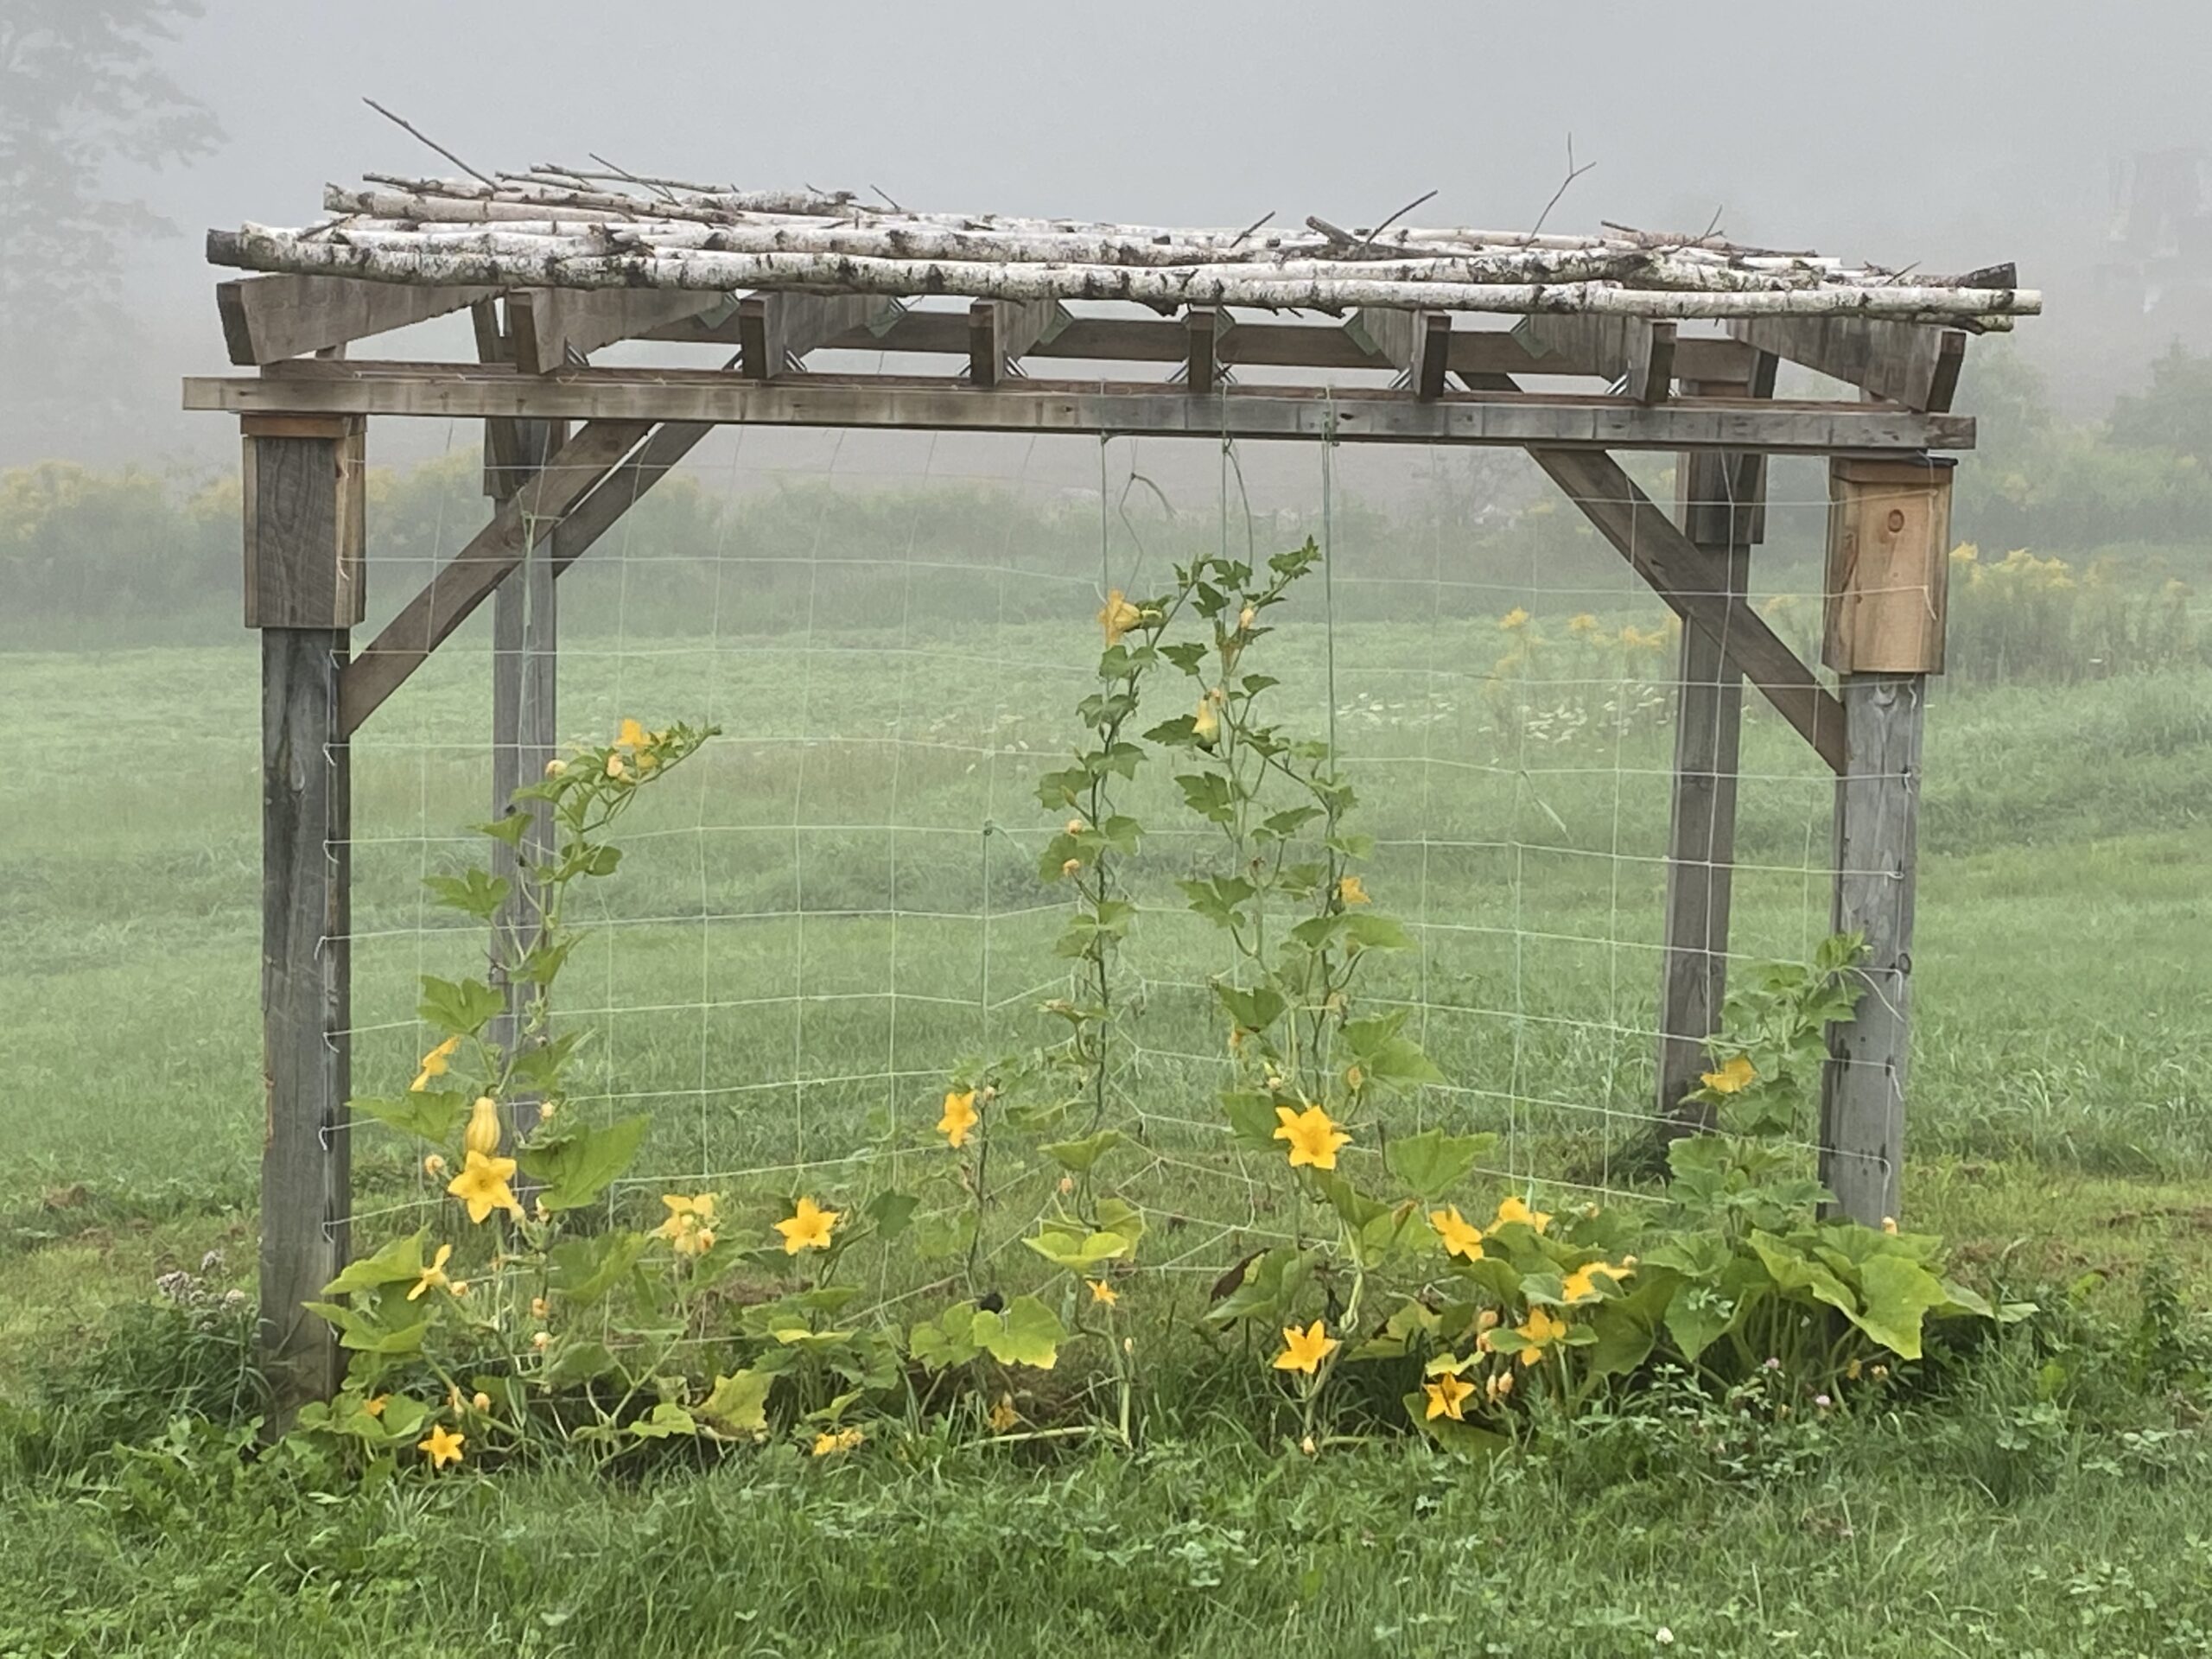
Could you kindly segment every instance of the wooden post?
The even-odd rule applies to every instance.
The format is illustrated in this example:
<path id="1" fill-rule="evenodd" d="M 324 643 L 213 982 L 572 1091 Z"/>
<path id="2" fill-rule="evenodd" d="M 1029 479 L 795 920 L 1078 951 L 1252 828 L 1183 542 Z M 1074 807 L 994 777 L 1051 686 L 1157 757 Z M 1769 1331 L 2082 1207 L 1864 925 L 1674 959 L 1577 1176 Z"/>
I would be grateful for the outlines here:
<path id="1" fill-rule="evenodd" d="M 361 425 L 358 420 L 248 417 L 244 423 L 244 525 L 247 624 L 263 633 L 263 908 L 262 995 L 266 1122 L 262 1169 L 259 1343 L 280 1423 L 302 1402 L 335 1394 L 345 1364 L 334 1332 L 302 1309 L 346 1264 L 350 1223 L 350 754 L 339 722 L 338 689 L 353 627 L 363 617 Z"/>
<path id="2" fill-rule="evenodd" d="M 1709 1114 L 1684 1098 L 1708 1066 L 1704 1042 L 1719 1027 L 1726 995 L 1744 682 L 1741 670 L 1710 633 L 1686 626 L 1681 636 L 1661 973 L 1657 1108 L 1662 1142 L 1709 1127 Z M 1678 503 L 1682 528 L 1695 543 L 1724 563 L 1727 597 L 1740 601 L 1746 592 L 1751 545 L 1763 538 L 1764 457 L 1754 454 L 1695 451 L 1678 459 Z M 1753 385 L 1701 386 L 1685 385 L 1688 395 L 1751 395 Z"/>
<path id="3" fill-rule="evenodd" d="M 1820 1179 L 1835 1196 L 1835 1211 L 1869 1225 L 1900 1215 L 1910 1036 L 1911 954 L 1916 886 L 1916 818 L 1927 675 L 1942 671 L 1952 464 L 1946 461 L 1874 463 L 1839 459 L 1832 464 L 1824 658 L 1838 673 L 1847 724 L 1847 764 L 1835 791 L 1834 930 L 1863 934 L 1866 949 L 1856 1018 L 1830 1027 L 1820 1127 Z"/>

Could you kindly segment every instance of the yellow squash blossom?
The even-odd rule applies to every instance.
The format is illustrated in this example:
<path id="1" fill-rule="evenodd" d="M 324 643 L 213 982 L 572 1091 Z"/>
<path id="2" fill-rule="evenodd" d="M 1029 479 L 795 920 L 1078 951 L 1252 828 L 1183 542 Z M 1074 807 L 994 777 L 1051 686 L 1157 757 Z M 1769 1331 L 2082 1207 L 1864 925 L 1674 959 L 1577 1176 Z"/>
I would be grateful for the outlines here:
<path id="1" fill-rule="evenodd" d="M 1464 1401 L 1474 1393 L 1474 1385 L 1452 1374 L 1446 1373 L 1422 1386 L 1427 1400 L 1426 1417 L 1432 1421 L 1440 1416 L 1457 1421 L 1464 1420 Z"/>
<path id="2" fill-rule="evenodd" d="M 1323 1108 L 1316 1105 L 1300 1113 L 1281 1106 L 1275 1108 L 1280 1123 L 1272 1138 L 1288 1142 L 1288 1160 L 1291 1166 L 1310 1166 L 1325 1171 L 1336 1168 L 1338 1149 L 1350 1142 L 1353 1137 L 1339 1129 Z"/>
<path id="3" fill-rule="evenodd" d="M 626 717 L 620 721 L 616 747 L 633 750 L 649 746 L 652 741 L 651 735 L 638 720 Z"/>
<path id="4" fill-rule="evenodd" d="M 1749 1058 L 1739 1054 L 1731 1058 L 1717 1071 L 1701 1074 L 1701 1083 L 1715 1093 L 1726 1095 L 1738 1092 L 1758 1080 L 1758 1075 Z"/>
<path id="5" fill-rule="evenodd" d="M 1533 1366 L 1541 1361 L 1544 1350 L 1564 1336 L 1567 1328 L 1565 1320 L 1541 1306 L 1531 1308 L 1527 1322 L 1516 1328 L 1516 1332 L 1533 1345 L 1521 1350 L 1517 1358 L 1522 1366 Z"/>
<path id="6" fill-rule="evenodd" d="M 1495 1233 L 1500 1227 L 1516 1223 L 1527 1224 L 1538 1233 L 1544 1232 L 1551 1217 L 1550 1213 L 1535 1211 L 1517 1195 L 1509 1195 L 1499 1205 L 1490 1231 Z"/>
<path id="7" fill-rule="evenodd" d="M 655 1234 L 673 1242 L 683 1234 L 711 1223 L 715 1212 L 717 1196 L 709 1192 L 696 1195 L 664 1194 L 661 1200 L 669 1213 Z"/>
<path id="8" fill-rule="evenodd" d="M 466 1168 L 448 1183 L 446 1191 L 466 1206 L 472 1224 L 480 1224 L 494 1209 L 503 1210 L 519 1221 L 524 1212 L 509 1184 L 518 1166 L 512 1158 L 487 1156 L 472 1150 L 466 1154 Z"/>
<path id="9" fill-rule="evenodd" d="M 361 1404 L 361 1412 L 372 1418 L 381 1418 L 391 1396 L 388 1393 L 365 1399 Z"/>
<path id="10" fill-rule="evenodd" d="M 1445 1209 L 1431 1212 L 1428 1218 L 1432 1227 L 1442 1241 L 1448 1256 L 1462 1256 L 1471 1262 L 1483 1257 L 1482 1230 L 1464 1219 L 1456 1205 Z"/>
<path id="11" fill-rule="evenodd" d="M 428 1457 L 434 1469 L 442 1469 L 450 1464 L 458 1464 L 462 1461 L 466 1434 L 434 1424 L 426 1438 L 418 1443 L 417 1448 Z"/>
<path id="12" fill-rule="evenodd" d="M 452 1255 L 453 1247 L 448 1243 L 439 1246 L 431 1262 L 421 1270 L 417 1282 L 407 1292 L 407 1300 L 412 1301 L 417 1300 L 432 1289 L 440 1287 L 452 1287 L 452 1282 L 444 1271 L 444 1266 Z"/>
<path id="13" fill-rule="evenodd" d="M 463 1142 L 465 1152 L 491 1157 L 498 1153 L 502 1135 L 502 1128 L 496 1103 L 493 1096 L 487 1095 L 477 1097 L 464 1132 Z"/>
<path id="14" fill-rule="evenodd" d="M 410 1092 L 424 1092 L 432 1080 L 447 1073 L 450 1058 L 459 1047 L 461 1039 L 457 1035 L 448 1037 L 423 1057 L 419 1073 L 410 1086 Z"/>
<path id="15" fill-rule="evenodd" d="M 1513 1372 L 1508 1370 L 1493 1374 L 1485 1385 L 1485 1396 L 1493 1403 L 1510 1395 L 1515 1385 Z"/>
<path id="16" fill-rule="evenodd" d="M 423 1159 L 422 1167 L 425 1175 L 433 1178 L 442 1176 L 448 1168 L 447 1161 L 440 1154 L 431 1153 Z"/>
<path id="17" fill-rule="evenodd" d="M 1372 902 L 1363 886 L 1363 881 L 1359 875 L 1348 874 L 1340 878 L 1338 884 L 1338 899 L 1346 906 L 1367 904 Z"/>
<path id="18" fill-rule="evenodd" d="M 1339 1340 L 1325 1336 L 1324 1322 L 1316 1319 L 1303 1333 L 1295 1327 L 1284 1327 L 1285 1349 L 1274 1358 L 1274 1369 L 1314 1375 L 1329 1355 L 1341 1345 Z"/>
<path id="19" fill-rule="evenodd" d="M 1503 631 L 1516 631 L 1525 626 L 1530 620 L 1530 613 L 1524 608 L 1516 606 L 1500 619 L 1499 626 Z"/>
<path id="20" fill-rule="evenodd" d="M 833 1432 L 825 1431 L 817 1434 L 811 1446 L 811 1455 L 818 1458 L 853 1449 L 865 1442 L 865 1430 L 854 1427 Z"/>
<path id="21" fill-rule="evenodd" d="M 963 1146 L 980 1120 L 976 1106 L 976 1090 L 947 1091 L 944 1096 L 943 1115 L 936 1126 L 937 1132 L 944 1136 L 950 1147 L 958 1149 Z"/>
<path id="22" fill-rule="evenodd" d="M 1633 1267 L 1626 1263 L 1618 1266 L 1603 1262 L 1593 1262 L 1573 1270 L 1563 1281 L 1563 1294 L 1569 1302 L 1579 1302 L 1596 1296 L 1599 1294 L 1599 1281 L 1602 1279 L 1615 1284 L 1633 1274 Z"/>
<path id="23" fill-rule="evenodd" d="M 1106 645 L 1116 645 L 1126 633 L 1141 625 L 1143 614 L 1136 606 L 1129 602 L 1122 591 L 1117 588 L 1110 591 L 1097 619 L 1103 629 Z"/>
<path id="24" fill-rule="evenodd" d="M 1217 736 L 1219 727 L 1218 716 L 1211 693 L 1201 697 L 1193 718 L 1193 734 L 1201 743 L 1211 743 Z"/>
<path id="25" fill-rule="evenodd" d="M 616 753 L 610 753 L 605 764 L 605 775 L 610 779 L 621 779 L 626 776 L 621 756 Z"/>
<path id="26" fill-rule="evenodd" d="M 793 1255 L 806 1249 L 829 1249 L 832 1233 L 842 1214 L 820 1208 L 810 1196 L 798 1198 L 793 1216 L 774 1224 L 774 1230 L 783 1236 L 785 1253 Z"/>
<path id="27" fill-rule="evenodd" d="M 992 1432 L 998 1433 L 1007 1433 L 1018 1425 L 1020 1420 L 1009 1395 L 1002 1395 L 989 1408 L 986 1416 L 987 1425 Z"/>
<path id="28" fill-rule="evenodd" d="M 1111 1306 L 1119 1301 L 1119 1295 L 1108 1282 L 1102 1279 L 1086 1281 L 1094 1303 Z"/>

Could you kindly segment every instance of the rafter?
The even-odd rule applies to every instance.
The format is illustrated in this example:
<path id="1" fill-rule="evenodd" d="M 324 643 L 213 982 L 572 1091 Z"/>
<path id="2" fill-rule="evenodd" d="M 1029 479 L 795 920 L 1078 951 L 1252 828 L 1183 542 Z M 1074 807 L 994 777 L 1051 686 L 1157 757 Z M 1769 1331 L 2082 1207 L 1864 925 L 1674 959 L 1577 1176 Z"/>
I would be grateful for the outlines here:
<path id="1" fill-rule="evenodd" d="M 457 311 L 499 291 L 487 287 L 415 288 L 331 276 L 273 275 L 220 282 L 215 296 L 231 363 L 243 366 L 266 364 L 321 352 Z"/>

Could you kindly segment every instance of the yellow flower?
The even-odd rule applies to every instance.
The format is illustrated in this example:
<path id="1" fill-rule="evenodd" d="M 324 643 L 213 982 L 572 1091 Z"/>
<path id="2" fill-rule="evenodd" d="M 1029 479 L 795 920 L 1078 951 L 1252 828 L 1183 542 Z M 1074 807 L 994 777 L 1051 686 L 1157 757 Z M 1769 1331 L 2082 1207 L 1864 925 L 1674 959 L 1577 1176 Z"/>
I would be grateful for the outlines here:
<path id="1" fill-rule="evenodd" d="M 1061 868 L 1062 877 L 1072 877 L 1077 874 L 1083 867 L 1080 858 L 1071 857 L 1065 861 Z"/>
<path id="2" fill-rule="evenodd" d="M 948 1090 L 944 1096 L 943 1115 L 936 1126 L 937 1132 L 944 1136 L 950 1147 L 957 1149 L 963 1147 L 980 1119 L 975 1105 L 976 1091 L 971 1089 L 963 1091 Z"/>
<path id="3" fill-rule="evenodd" d="M 633 750 L 649 747 L 652 741 L 652 736 L 637 720 L 625 717 L 620 722 L 615 747 L 626 749 Z"/>
<path id="4" fill-rule="evenodd" d="M 1898 1231 L 1898 1226 L 1894 1217 L 1885 1216 L 1880 1220 L 1881 1230 L 1885 1235 L 1895 1236 Z"/>
<path id="5" fill-rule="evenodd" d="M 840 1450 L 838 1435 L 833 1432 L 819 1432 L 812 1443 L 810 1455 L 818 1458 L 829 1455 Z"/>
<path id="6" fill-rule="evenodd" d="M 448 1166 L 446 1160 L 440 1154 L 433 1153 L 425 1156 L 422 1166 L 424 1174 L 433 1178 L 443 1175 Z"/>
<path id="7" fill-rule="evenodd" d="M 1111 1306 L 1118 1302 L 1119 1295 L 1108 1282 L 1102 1279 L 1086 1281 L 1094 1303 Z"/>
<path id="8" fill-rule="evenodd" d="M 1446 1373 L 1422 1386 L 1427 1399 L 1426 1417 L 1432 1421 L 1440 1416 L 1457 1421 L 1464 1420 L 1464 1401 L 1474 1393 L 1474 1385 L 1452 1374 Z"/>
<path id="9" fill-rule="evenodd" d="M 542 1319 L 548 1318 L 550 1312 L 550 1301 L 543 1296 L 533 1298 L 530 1305 L 530 1311 L 533 1318 Z"/>
<path id="10" fill-rule="evenodd" d="M 1123 591 L 1117 588 L 1110 591 L 1097 619 L 1103 629 L 1106 645 L 1111 646 L 1118 643 L 1124 634 L 1141 625 L 1143 613 L 1128 601 Z"/>
<path id="11" fill-rule="evenodd" d="M 512 1158 L 491 1157 L 472 1150 L 466 1154 L 466 1168 L 448 1183 L 446 1191 L 466 1205 L 472 1223 L 480 1224 L 493 1209 L 500 1209 L 519 1220 L 524 1213 L 509 1185 L 518 1166 Z"/>
<path id="12" fill-rule="evenodd" d="M 564 759 L 556 758 L 547 761 L 544 769 L 544 775 L 548 778 L 556 778 L 564 774 L 568 768 L 568 763 Z"/>
<path id="13" fill-rule="evenodd" d="M 364 1414 L 372 1418 L 381 1418 L 391 1397 L 388 1393 L 365 1399 L 360 1408 Z"/>
<path id="14" fill-rule="evenodd" d="M 444 1075 L 448 1070 L 449 1061 L 460 1045 L 461 1039 L 457 1035 L 448 1037 L 423 1057 L 419 1074 L 410 1086 L 410 1092 L 425 1091 L 432 1079 Z"/>
<path id="15" fill-rule="evenodd" d="M 1598 1281 L 1602 1278 L 1616 1284 L 1621 1280 L 1633 1274 L 1633 1266 L 1625 1262 L 1619 1266 L 1600 1262 L 1594 1262 L 1575 1269 L 1567 1276 L 1563 1283 L 1563 1295 L 1572 1303 L 1596 1297 L 1599 1294 Z"/>
<path id="16" fill-rule="evenodd" d="M 1533 1366 L 1541 1361 L 1544 1350 L 1564 1336 L 1567 1328 L 1565 1320 L 1541 1306 L 1530 1308 L 1528 1320 L 1516 1331 L 1532 1345 L 1521 1351 L 1518 1357 L 1522 1366 Z"/>
<path id="17" fill-rule="evenodd" d="M 1481 1259 L 1484 1254 L 1481 1230 L 1465 1220 L 1455 1205 L 1432 1212 L 1428 1217 L 1431 1225 L 1444 1244 L 1448 1256 L 1460 1255 L 1471 1262 Z"/>
<path id="18" fill-rule="evenodd" d="M 478 1413 L 489 1413 L 493 1402 L 487 1393 L 479 1390 L 473 1396 L 471 1404 Z"/>
<path id="19" fill-rule="evenodd" d="M 621 779 L 626 776 L 623 762 L 619 753 L 610 752 L 605 765 L 605 775 L 610 779 Z"/>
<path id="20" fill-rule="evenodd" d="M 1499 1204 L 1493 1224 L 1489 1230 L 1493 1233 L 1503 1226 L 1516 1223 L 1527 1224 L 1538 1233 L 1543 1233 L 1552 1217 L 1549 1213 L 1535 1211 L 1517 1195 L 1510 1195 Z"/>
<path id="21" fill-rule="evenodd" d="M 1203 743 L 1211 743 L 1218 734 L 1219 721 L 1211 693 L 1200 698 L 1193 721 L 1194 735 Z"/>
<path id="22" fill-rule="evenodd" d="M 811 1446 L 811 1455 L 820 1457 L 855 1448 L 865 1441 L 865 1431 L 855 1427 L 833 1432 L 826 1431 L 817 1434 Z"/>
<path id="23" fill-rule="evenodd" d="M 1316 1105 L 1300 1114 L 1283 1105 L 1275 1108 L 1280 1123 L 1272 1138 L 1289 1142 L 1288 1160 L 1291 1166 L 1310 1166 L 1323 1170 L 1335 1169 L 1338 1149 L 1350 1142 L 1353 1137 L 1339 1129 L 1323 1108 Z"/>
<path id="24" fill-rule="evenodd" d="M 1286 1347 L 1273 1361 L 1275 1369 L 1313 1375 L 1331 1353 L 1341 1345 L 1339 1340 L 1325 1336 L 1324 1322 L 1316 1319 L 1303 1333 L 1295 1327 L 1284 1327 L 1283 1333 Z"/>
<path id="25" fill-rule="evenodd" d="M 1972 543 L 1961 543 L 1950 550 L 1949 558 L 1954 563 L 1974 564 L 1979 561 L 1979 546 Z"/>
<path id="26" fill-rule="evenodd" d="M 496 1102 L 490 1095 L 477 1097 L 464 1132 L 463 1143 L 466 1152 L 490 1157 L 499 1153 L 502 1130 Z"/>
<path id="27" fill-rule="evenodd" d="M 542 1353 L 550 1346 L 553 1338 L 550 1331 L 539 1330 L 533 1334 L 531 1340 L 533 1348 Z"/>
<path id="28" fill-rule="evenodd" d="M 463 1451 L 466 1437 L 464 1433 L 448 1429 L 442 1425 L 433 1425 L 427 1438 L 418 1443 L 418 1447 L 429 1459 L 434 1469 L 442 1469 L 450 1464 L 460 1464 L 463 1459 Z"/>
<path id="29" fill-rule="evenodd" d="M 810 1196 L 798 1198 L 793 1216 L 774 1224 L 774 1230 L 784 1236 L 785 1254 L 794 1255 L 807 1249 L 829 1249 L 833 1230 L 842 1214 L 820 1208 Z"/>
<path id="30" fill-rule="evenodd" d="M 431 1289 L 441 1286 L 450 1287 L 451 1282 L 443 1269 L 446 1262 L 451 1255 L 453 1247 L 448 1243 L 439 1246 L 431 1262 L 421 1270 L 416 1284 L 407 1292 L 407 1300 L 412 1301 L 419 1299 Z"/>
<path id="31" fill-rule="evenodd" d="M 1525 609 L 1516 606 L 1500 619 L 1499 626 L 1503 631 L 1516 631 L 1525 626 L 1530 620 L 1530 613 Z"/>
<path id="32" fill-rule="evenodd" d="M 666 1193 L 661 1199 L 669 1212 L 655 1235 L 668 1240 L 682 1253 L 694 1255 L 701 1253 L 711 1243 L 698 1243 L 695 1240 L 714 1218 L 717 1196 L 710 1192 L 692 1196 Z"/>
<path id="33" fill-rule="evenodd" d="M 1599 627 L 1598 620 L 1593 614 L 1586 613 L 1574 614 L 1569 620 L 1568 626 L 1572 632 L 1580 634 L 1592 632 Z"/>
<path id="34" fill-rule="evenodd" d="M 1739 1092 L 1758 1079 L 1758 1074 L 1746 1056 L 1738 1054 L 1729 1060 L 1717 1071 L 1701 1074 L 1701 1082 L 1715 1093 L 1726 1095 Z"/>
<path id="35" fill-rule="evenodd" d="M 1497 1373 L 1491 1377 L 1485 1386 L 1486 1397 L 1493 1403 L 1510 1395 L 1515 1385 L 1514 1374 L 1509 1370 Z"/>
<path id="36" fill-rule="evenodd" d="M 995 1433 L 1007 1433 L 1018 1425 L 1020 1420 L 1009 1395 L 1002 1395 L 988 1409 L 986 1418 L 987 1426 Z"/>
<path id="37" fill-rule="evenodd" d="M 1256 610 L 1253 606 L 1248 605 L 1241 609 L 1238 618 L 1238 627 L 1240 631 L 1248 631 L 1253 626 L 1256 620 Z"/>
<path id="38" fill-rule="evenodd" d="M 1363 879 L 1356 874 L 1348 874 L 1340 878 L 1338 884 L 1338 899 L 1346 906 L 1367 904 L 1372 902 L 1363 886 Z"/>
<path id="39" fill-rule="evenodd" d="M 1071 817 L 1065 825 L 1065 833 L 1071 837 L 1078 836 L 1083 833 L 1085 826 L 1081 817 Z"/>

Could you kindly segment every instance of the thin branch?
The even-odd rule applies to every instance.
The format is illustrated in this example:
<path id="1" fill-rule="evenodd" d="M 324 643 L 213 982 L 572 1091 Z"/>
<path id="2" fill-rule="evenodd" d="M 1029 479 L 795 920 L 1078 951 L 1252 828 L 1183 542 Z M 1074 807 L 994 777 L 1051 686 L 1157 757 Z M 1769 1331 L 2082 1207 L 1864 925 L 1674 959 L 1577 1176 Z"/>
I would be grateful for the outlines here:
<path id="1" fill-rule="evenodd" d="M 668 201 L 680 204 L 680 200 L 674 192 L 664 185 L 658 185 L 638 177 L 597 152 L 587 152 L 588 157 L 617 174 L 623 179 L 647 188 L 656 190 Z"/>
<path id="2" fill-rule="evenodd" d="M 1237 234 L 1228 245 L 1234 248 L 1259 230 L 1275 216 L 1275 210 L 1270 209 Z"/>
<path id="3" fill-rule="evenodd" d="M 1439 190 L 1433 188 L 1389 215 L 1369 232 L 1360 251 L 1363 254 L 1371 248 L 1376 238 L 1381 232 L 1414 209 L 1421 206 L 1439 194 Z"/>
<path id="4" fill-rule="evenodd" d="M 1567 172 L 1533 226 L 1530 234 L 1540 232 L 1550 213 L 1558 204 L 1575 180 L 1595 166 L 1595 162 L 1578 167 L 1575 162 L 1571 130 L 1567 137 Z"/>
<path id="5" fill-rule="evenodd" d="M 879 186 L 869 184 L 868 188 L 882 198 L 895 213 L 904 215 L 908 212 L 898 201 Z"/>
<path id="6" fill-rule="evenodd" d="M 445 159 L 495 190 L 499 188 L 491 177 L 472 166 L 452 151 L 430 138 L 410 123 L 365 95 L 362 101 L 374 111 L 396 124 Z"/>

